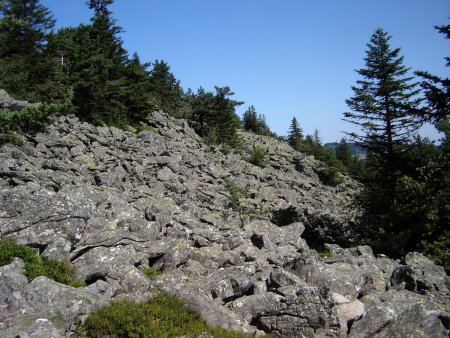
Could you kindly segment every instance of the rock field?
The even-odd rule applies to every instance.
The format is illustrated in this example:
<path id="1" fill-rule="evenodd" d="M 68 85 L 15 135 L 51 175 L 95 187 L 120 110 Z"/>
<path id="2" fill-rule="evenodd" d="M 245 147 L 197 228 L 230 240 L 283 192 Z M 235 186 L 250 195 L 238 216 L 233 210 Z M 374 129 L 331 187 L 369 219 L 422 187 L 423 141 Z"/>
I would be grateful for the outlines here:
<path id="1" fill-rule="evenodd" d="M 337 245 L 351 241 L 351 230 L 356 213 L 352 201 L 360 186 L 347 176 L 339 187 L 325 186 L 319 179 L 320 163 L 295 151 L 286 144 L 271 138 L 240 132 L 244 149 L 224 155 L 217 147 L 205 145 L 184 120 L 177 120 L 156 111 L 149 119 L 150 130 L 134 133 L 108 127 L 95 127 L 72 116 L 59 117 L 47 133 L 28 136 L 24 146 L 0 145 L 0 237 L 30 245 L 47 257 L 68 260 L 75 267 L 77 277 L 87 282 L 87 287 L 73 288 L 39 276 L 29 284 L 23 273 L 23 263 L 20 259 L 0 268 L 0 337 L 65 337 L 93 310 L 116 299 L 146 300 L 161 289 L 182 299 L 199 312 L 208 323 L 256 334 L 272 332 L 284 337 L 448 337 L 450 326 L 449 279 L 443 269 L 416 252 L 408 254 L 402 262 L 381 255 L 375 256 L 369 246 L 360 246 L 344 249 Z M 312 219 L 328 219 L 319 232 L 326 242 L 327 254 L 320 254 L 306 242 Z M 270 222 L 273 212 L 294 207 L 304 216 L 300 221 L 279 227 Z M 268 165 L 263 169 L 246 161 L 254 143 L 267 151 Z M 226 184 L 246 190 L 236 204 L 230 205 L 232 194 Z M 164 272 L 151 281 L 139 269 L 151 266 Z"/>

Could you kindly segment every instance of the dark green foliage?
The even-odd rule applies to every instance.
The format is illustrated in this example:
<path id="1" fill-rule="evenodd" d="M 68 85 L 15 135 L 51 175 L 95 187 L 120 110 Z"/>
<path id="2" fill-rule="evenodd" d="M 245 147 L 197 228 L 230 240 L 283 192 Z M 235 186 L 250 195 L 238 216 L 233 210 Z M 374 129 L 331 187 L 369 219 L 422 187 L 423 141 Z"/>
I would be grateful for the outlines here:
<path id="1" fill-rule="evenodd" d="M 0 87 L 6 90 L 16 98 L 36 102 L 41 101 L 54 102 L 62 97 L 67 92 L 65 88 L 58 86 L 57 80 L 61 76 L 56 56 L 46 49 L 47 34 L 54 26 L 55 21 L 47 7 L 40 4 L 38 0 L 5 0 L 0 2 L 0 13 L 2 17 L 0 21 Z"/>
<path id="2" fill-rule="evenodd" d="M 236 211 L 242 211 L 242 207 L 240 203 L 240 200 L 247 197 L 249 192 L 248 193 L 248 189 L 240 187 L 233 182 L 227 179 L 224 180 L 225 187 L 228 191 L 230 194 L 228 207 L 231 208 Z"/>
<path id="3" fill-rule="evenodd" d="M 419 114 L 422 119 L 426 121 L 429 121 L 437 125 L 437 124 L 448 119 L 450 115 L 450 78 L 441 78 L 424 71 L 420 71 L 415 74 L 423 78 L 421 85 L 428 104 Z M 444 35 L 446 39 L 450 39 L 450 25 L 445 25 L 443 26 L 434 26 L 438 31 Z M 446 57 L 447 67 L 450 67 L 450 57 Z"/>
<path id="4" fill-rule="evenodd" d="M 151 267 L 147 267 L 149 268 L 143 268 L 141 271 L 151 280 L 158 276 L 162 274 L 162 272 Z"/>
<path id="5" fill-rule="evenodd" d="M 90 1 L 89 6 L 96 11 L 90 25 L 81 25 L 75 28 L 64 28 L 49 37 L 48 48 L 56 52 L 65 59 L 61 66 L 65 75 L 63 83 L 73 90 L 73 103 L 76 108 L 76 113 L 81 119 L 98 124 L 113 125 L 125 129 L 129 123 L 134 124 L 144 120 L 154 107 L 151 103 L 149 76 L 147 69 L 149 64 L 141 63 L 136 53 L 130 60 L 119 36 L 121 28 L 116 25 L 111 13 L 108 8 L 112 1 Z"/>
<path id="6" fill-rule="evenodd" d="M 174 337 L 198 337 L 205 335 L 217 338 L 227 338 L 250 337 L 234 331 L 227 331 L 220 328 L 208 326 L 198 313 L 192 310 L 181 301 L 174 297 L 163 293 L 144 303 L 136 303 L 129 301 L 122 301 L 116 302 L 109 306 L 100 309 L 90 315 L 85 322 L 77 330 L 76 336 L 81 337 L 112 337 L 116 338 L 125 337 L 159 338 Z"/>
<path id="7" fill-rule="evenodd" d="M 286 209 L 281 209 L 273 212 L 272 217 L 270 221 L 275 224 L 279 226 L 284 226 L 289 225 L 293 223 L 298 222 L 302 220 L 302 215 L 295 207 L 291 206 Z"/>
<path id="8" fill-rule="evenodd" d="M 403 57 L 399 56 L 400 48 L 392 50 L 389 44 L 390 36 L 380 28 L 374 32 L 368 45 L 366 60 L 366 67 L 356 71 L 363 78 L 357 81 L 358 86 L 351 87 L 356 95 L 346 101 L 352 112 L 344 112 L 345 120 L 361 127 L 363 134 L 349 133 L 352 138 L 358 142 L 379 159 L 376 170 L 390 183 L 390 187 L 386 193 L 386 202 L 393 204 L 395 199 L 389 190 L 395 190 L 400 155 L 406 149 L 400 146 L 410 142 L 411 137 L 420 125 L 410 113 L 417 111 L 420 100 L 413 98 L 417 94 L 416 83 L 411 83 L 412 77 L 405 77 L 409 70 L 403 64 Z"/>
<path id="9" fill-rule="evenodd" d="M 303 132 L 296 118 L 294 117 L 293 116 L 288 134 L 287 141 L 288 144 L 292 147 L 297 150 L 300 150 L 303 142 Z"/>
<path id="10" fill-rule="evenodd" d="M 418 100 L 412 99 L 416 92 L 408 77 L 405 77 L 407 70 L 402 63 L 403 59 L 398 56 L 399 49 L 391 50 L 388 43 L 389 37 L 380 28 L 373 36 L 367 52 L 366 69 L 358 71 L 364 78 L 354 90 L 356 95 L 346 102 L 355 112 L 344 114 L 349 121 L 361 125 L 365 134 L 353 136 L 368 149 L 365 172 L 363 178 L 364 188 L 359 200 L 364 212 L 361 222 L 360 235 L 364 242 L 373 246 L 375 251 L 398 257 L 410 251 L 420 250 L 442 264 L 449 270 L 448 262 L 449 258 L 448 224 L 450 224 L 450 175 L 448 82 L 423 72 L 418 74 L 425 78 L 422 86 L 428 105 L 418 109 Z M 437 148 L 426 139 L 411 137 L 413 131 L 424 121 L 433 122 L 445 135 L 441 147 Z"/>
<path id="11" fill-rule="evenodd" d="M 352 168 L 354 162 L 350 147 L 346 140 L 343 137 L 340 142 L 337 145 L 335 151 L 337 161 L 338 160 L 350 171 Z"/>
<path id="12" fill-rule="evenodd" d="M 186 118 L 188 114 L 187 103 L 180 83 L 170 71 L 170 66 L 164 61 L 156 60 L 153 64 L 153 68 L 150 72 L 149 85 L 150 85 L 149 89 L 152 97 L 152 102 L 157 108 L 162 110 L 166 113 L 178 118 Z"/>
<path id="13" fill-rule="evenodd" d="M 267 136 L 276 137 L 276 134 L 271 131 L 265 120 L 265 116 L 257 113 L 255 108 L 252 104 L 246 111 L 243 116 L 242 122 L 242 126 L 244 130 L 252 132 L 256 134 Z"/>
<path id="14" fill-rule="evenodd" d="M 235 112 L 235 107 L 243 103 L 229 98 L 234 94 L 229 87 L 215 87 L 216 93 L 206 92 L 203 88 L 199 88 L 197 94 L 191 94 L 189 101 L 191 105 L 192 112 L 189 118 L 190 123 L 199 135 L 207 139 L 211 144 L 227 144 L 233 147 L 238 146 L 239 140 L 237 133 L 240 123 L 239 119 Z"/>
<path id="15" fill-rule="evenodd" d="M 265 150 L 258 146 L 253 146 L 253 148 L 249 161 L 251 163 L 264 169 L 267 164 L 267 153 Z"/>
<path id="16" fill-rule="evenodd" d="M 60 283 L 76 287 L 80 287 L 84 286 L 84 283 L 73 278 L 74 269 L 67 263 L 68 262 L 51 259 L 44 256 L 38 256 L 32 248 L 24 245 L 20 245 L 8 240 L 0 240 L 0 266 L 10 264 L 14 257 L 21 258 L 25 263 L 24 274 L 30 282 L 38 276 L 45 276 Z"/>
<path id="17" fill-rule="evenodd" d="M 17 144 L 21 144 L 21 134 L 33 134 L 39 132 L 44 132 L 49 124 L 52 123 L 56 115 L 64 109 L 64 105 L 49 104 L 39 104 L 41 105 L 27 107 L 19 111 L 12 111 L 5 109 L 0 109 L 0 144 L 10 142 Z"/>

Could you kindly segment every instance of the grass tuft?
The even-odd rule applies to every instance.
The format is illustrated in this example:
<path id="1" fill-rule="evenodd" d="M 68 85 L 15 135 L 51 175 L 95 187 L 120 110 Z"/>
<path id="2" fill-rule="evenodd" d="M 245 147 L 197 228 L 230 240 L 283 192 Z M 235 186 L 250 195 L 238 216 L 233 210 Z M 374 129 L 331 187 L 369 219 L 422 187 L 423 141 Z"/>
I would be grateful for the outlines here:
<path id="1" fill-rule="evenodd" d="M 178 337 L 198 337 L 203 334 L 216 338 L 229 338 L 252 337 L 235 331 L 228 331 L 221 328 L 208 326 L 201 318 L 199 314 L 188 307 L 180 300 L 168 294 L 163 293 L 146 302 L 136 303 L 129 301 L 119 301 L 105 307 L 99 309 L 90 315 L 87 319 L 77 330 L 75 337 L 126 337 L 155 338 Z"/>
<path id="2" fill-rule="evenodd" d="M 20 258 L 25 262 L 24 273 L 28 280 L 30 282 L 39 276 L 45 276 L 57 282 L 75 287 L 81 287 L 85 286 L 84 282 L 77 280 L 73 277 L 74 270 L 68 262 L 56 260 L 43 256 L 38 256 L 33 249 L 25 245 L 20 245 L 8 240 L 0 240 L 0 266 L 10 264 L 14 257 Z"/>

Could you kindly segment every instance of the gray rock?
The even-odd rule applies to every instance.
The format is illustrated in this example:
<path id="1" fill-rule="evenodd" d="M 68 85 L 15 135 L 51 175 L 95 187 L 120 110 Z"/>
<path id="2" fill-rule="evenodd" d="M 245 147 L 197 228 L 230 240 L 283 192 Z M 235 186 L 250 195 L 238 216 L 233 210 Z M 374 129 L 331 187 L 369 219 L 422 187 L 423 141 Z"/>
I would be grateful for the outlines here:
<path id="1" fill-rule="evenodd" d="M 0 88 L 0 108 L 6 108 L 13 111 L 17 111 L 22 109 L 31 105 L 26 101 L 22 101 L 16 100 L 10 97 L 8 93 L 4 90 Z"/>

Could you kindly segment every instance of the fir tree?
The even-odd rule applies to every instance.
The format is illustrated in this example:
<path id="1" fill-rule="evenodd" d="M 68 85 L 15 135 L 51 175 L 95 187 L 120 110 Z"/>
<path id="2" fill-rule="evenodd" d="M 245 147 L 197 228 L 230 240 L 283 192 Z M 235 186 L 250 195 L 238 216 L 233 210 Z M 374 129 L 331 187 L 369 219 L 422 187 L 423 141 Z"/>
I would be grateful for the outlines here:
<path id="1" fill-rule="evenodd" d="M 203 88 L 199 88 L 197 94 L 191 97 L 192 113 L 188 120 L 199 135 L 207 139 L 209 143 L 222 144 L 226 144 L 232 146 L 237 146 L 239 142 L 237 134 L 237 130 L 240 125 L 240 121 L 234 109 L 244 103 L 230 99 L 234 94 L 228 86 L 224 87 L 215 87 L 216 93 L 206 92 Z"/>
<path id="2" fill-rule="evenodd" d="M 353 156 L 349 145 L 345 138 L 342 138 L 338 144 L 337 144 L 335 152 L 336 152 L 336 158 L 343 163 L 343 164 L 348 170 L 350 172 L 352 171 L 354 162 Z"/>
<path id="3" fill-rule="evenodd" d="M 5 89 L 15 97 L 32 101 L 41 101 L 53 95 L 54 86 L 49 85 L 50 77 L 57 69 L 56 58 L 44 52 L 49 31 L 54 27 L 55 21 L 48 8 L 40 4 L 38 0 L 5 0 L 0 2 L 0 12 L 1 16 L 0 23 L 0 87 Z"/>
<path id="4" fill-rule="evenodd" d="M 400 48 L 392 49 L 389 44 L 390 36 L 380 28 L 374 32 L 368 45 L 366 60 L 366 67 L 357 71 L 363 78 L 357 81 L 358 86 L 352 87 L 355 95 L 346 101 L 348 106 L 353 111 L 344 113 L 344 120 L 357 125 L 362 129 L 363 134 L 349 133 L 351 137 L 377 157 L 375 170 L 379 171 L 380 175 L 390 182 L 386 185 L 388 196 L 384 196 L 386 203 L 395 203 L 395 189 L 401 154 L 420 125 L 413 116 L 413 113 L 418 111 L 419 100 L 414 98 L 417 92 L 415 83 L 411 83 L 412 77 L 405 76 L 410 70 L 403 65 L 403 58 L 400 54 Z"/>
<path id="5" fill-rule="evenodd" d="M 153 64 L 153 68 L 150 72 L 150 92 L 153 98 L 152 103 L 158 108 L 162 110 L 166 113 L 179 118 L 185 117 L 186 105 L 183 90 L 180 83 L 170 71 L 170 67 L 164 60 L 156 60 Z"/>
<path id="6" fill-rule="evenodd" d="M 293 148 L 297 150 L 300 150 L 301 144 L 303 140 L 303 132 L 296 118 L 294 117 L 293 116 L 289 130 L 287 140 L 288 144 Z"/>
<path id="7" fill-rule="evenodd" d="M 361 203 L 364 210 L 362 233 L 378 251 L 393 255 L 401 254 L 410 247 L 410 243 L 418 238 L 412 234 L 420 232 L 411 217 L 412 213 L 408 208 L 409 203 L 405 193 L 409 181 L 407 152 L 413 145 L 413 137 L 421 123 L 415 118 L 421 100 L 415 98 L 417 93 L 416 84 L 411 82 L 412 78 L 407 76 L 409 69 L 404 66 L 399 47 L 392 50 L 389 44 L 390 36 L 379 27 L 371 37 L 366 56 L 366 68 L 357 71 L 363 78 L 357 81 L 358 86 L 352 87 L 355 95 L 346 102 L 351 111 L 344 114 L 345 120 L 359 126 L 362 130 L 361 134 L 349 133 L 359 144 L 367 149 L 368 155 L 366 168 L 367 172 L 364 178 L 365 185 L 361 197 Z"/>

